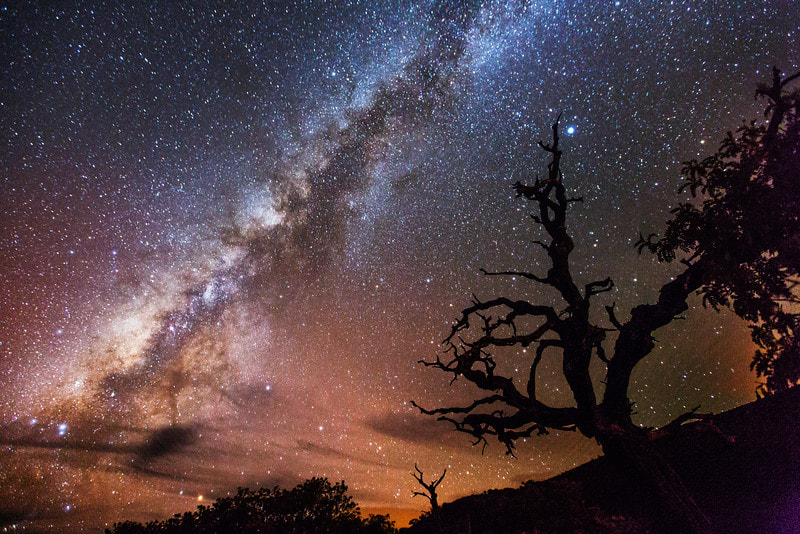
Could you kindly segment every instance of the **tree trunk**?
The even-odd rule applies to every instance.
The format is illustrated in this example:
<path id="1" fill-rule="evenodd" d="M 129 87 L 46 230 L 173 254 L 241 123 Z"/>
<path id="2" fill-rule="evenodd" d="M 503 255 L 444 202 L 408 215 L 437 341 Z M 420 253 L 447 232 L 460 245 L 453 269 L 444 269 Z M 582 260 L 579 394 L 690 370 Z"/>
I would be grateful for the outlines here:
<path id="1" fill-rule="evenodd" d="M 637 430 L 620 430 L 618 427 L 614 433 L 602 433 L 596 438 L 611 462 L 632 480 L 634 487 L 638 486 L 651 493 L 656 501 L 656 507 L 673 528 L 670 530 L 683 533 L 712 533 L 712 526 L 709 519 L 698 506 L 687 490 L 679 476 L 665 460 L 653 448 L 645 435 Z"/>

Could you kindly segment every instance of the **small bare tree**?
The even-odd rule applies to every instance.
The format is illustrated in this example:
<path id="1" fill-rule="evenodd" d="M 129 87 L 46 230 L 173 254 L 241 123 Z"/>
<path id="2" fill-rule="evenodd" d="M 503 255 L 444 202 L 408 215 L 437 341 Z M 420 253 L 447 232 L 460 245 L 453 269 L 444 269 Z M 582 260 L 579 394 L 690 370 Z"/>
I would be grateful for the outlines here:
<path id="1" fill-rule="evenodd" d="M 425 492 L 414 491 L 412 496 L 422 496 L 429 500 L 431 505 L 431 514 L 434 515 L 438 514 L 439 507 L 436 489 L 445 477 L 447 471 L 446 468 L 438 479 L 432 479 L 430 483 L 426 483 L 424 480 L 424 475 L 415 462 L 415 472 L 411 473 L 412 477 L 424 488 Z"/>

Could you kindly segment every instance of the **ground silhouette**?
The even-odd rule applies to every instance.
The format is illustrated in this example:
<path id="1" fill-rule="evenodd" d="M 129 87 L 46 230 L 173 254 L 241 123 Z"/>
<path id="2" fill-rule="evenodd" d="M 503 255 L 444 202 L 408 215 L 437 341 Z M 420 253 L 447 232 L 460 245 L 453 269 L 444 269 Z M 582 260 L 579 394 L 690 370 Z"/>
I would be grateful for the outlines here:
<path id="1" fill-rule="evenodd" d="M 653 445 L 683 479 L 686 486 L 712 521 L 715 533 L 800 533 L 800 388 L 792 388 L 712 417 L 711 421 L 722 434 L 704 432 L 658 440 Z M 426 514 L 402 531 L 407 534 L 451 534 L 469 532 L 473 534 L 582 532 L 587 533 L 678 533 L 683 531 L 671 518 L 652 506 L 649 496 L 628 491 L 627 481 L 604 456 L 545 481 L 523 483 L 521 487 L 489 491 L 442 504 L 439 510 L 440 521 L 435 522 Z"/>

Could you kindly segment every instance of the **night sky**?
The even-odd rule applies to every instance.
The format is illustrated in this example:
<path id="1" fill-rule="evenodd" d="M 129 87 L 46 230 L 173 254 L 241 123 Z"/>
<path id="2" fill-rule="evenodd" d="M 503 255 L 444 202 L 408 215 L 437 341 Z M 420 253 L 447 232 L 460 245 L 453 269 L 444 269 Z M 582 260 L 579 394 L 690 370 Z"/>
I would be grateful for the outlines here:
<path id="1" fill-rule="evenodd" d="M 637 255 L 632 246 L 640 232 L 657 232 L 678 200 L 680 161 L 712 153 L 725 132 L 761 115 L 752 94 L 774 65 L 794 73 L 800 64 L 800 2 L 785 0 L 742 2 L 533 2 L 206 2 L 4 3 L 0 9 L 0 263 L 0 523 L 33 529 L 101 529 L 115 521 L 165 518 L 245 486 L 293 485 L 315 475 L 346 481 L 363 510 L 387 513 L 402 524 L 427 506 L 410 474 L 416 461 L 428 478 L 447 468 L 439 500 L 551 476 L 598 455 L 597 446 L 572 432 L 521 442 L 515 460 L 495 441 L 482 454 L 467 437 L 414 411 L 411 399 L 428 408 L 469 398 L 475 391 L 415 362 L 433 356 L 472 292 L 484 298 L 500 293 L 547 302 L 552 297 L 526 281 L 482 277 L 479 268 L 536 270 L 544 255 L 530 240 L 541 237 L 510 185 L 544 171 L 547 156 L 535 146 L 562 111 L 565 184 L 586 202 L 573 205 L 570 222 L 577 245 L 573 267 L 580 282 L 613 276 L 618 289 L 602 298 L 624 318 L 632 305 L 649 300 L 676 269 Z M 686 319 L 657 332 L 658 349 L 635 371 L 631 394 L 639 424 L 662 425 L 688 407 L 719 412 L 755 398 L 756 377 L 747 369 L 752 352 L 746 327 L 728 313 L 716 314 L 695 302 Z M 571 401 L 556 361 L 539 375 L 553 380 L 544 400 Z M 503 365 L 525 372 L 531 357 L 519 353 Z"/>

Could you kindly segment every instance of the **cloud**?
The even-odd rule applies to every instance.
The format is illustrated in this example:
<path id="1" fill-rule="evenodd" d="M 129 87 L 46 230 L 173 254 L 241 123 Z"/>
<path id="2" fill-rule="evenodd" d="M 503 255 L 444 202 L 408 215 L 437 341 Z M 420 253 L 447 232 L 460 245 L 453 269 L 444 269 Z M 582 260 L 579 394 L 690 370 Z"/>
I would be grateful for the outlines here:
<path id="1" fill-rule="evenodd" d="M 24 508 L 14 508 L 7 504 L 0 505 L 0 527 L 10 526 L 21 522 L 30 518 L 34 514 L 33 510 L 27 510 Z"/>
<path id="2" fill-rule="evenodd" d="M 369 418 L 364 423 L 367 428 L 389 437 L 417 444 L 436 446 L 444 444 L 452 444 L 463 446 L 466 439 L 465 435 L 454 431 L 451 424 L 436 420 L 435 418 L 414 413 L 386 413 Z"/>
<path id="3" fill-rule="evenodd" d="M 352 462 L 359 464 L 371 466 L 386 466 L 386 462 L 377 460 L 346 452 L 341 451 L 332 447 L 309 441 L 298 441 L 297 444 L 300 450 L 311 453 L 319 457 L 331 458 L 337 460 L 343 460 L 348 464 Z"/>
<path id="4" fill-rule="evenodd" d="M 107 434 L 87 433 L 83 436 L 57 437 L 49 437 L 16 428 L 6 427 L 4 431 L 5 436 L 0 439 L 0 446 L 25 449 L 42 449 L 72 451 L 91 453 L 107 453 L 131 456 L 133 463 L 139 464 L 148 463 L 167 455 L 177 453 L 195 442 L 198 436 L 198 425 L 172 426 L 168 425 L 149 432 L 138 429 L 128 429 L 138 433 L 144 433 L 145 437 L 136 442 L 126 441 L 117 442 L 110 440 Z M 11 434 L 17 434 L 16 438 Z"/>
<path id="5" fill-rule="evenodd" d="M 158 429 L 154 431 L 137 447 L 135 463 L 148 463 L 167 455 L 179 452 L 196 441 L 198 434 L 196 425 L 174 426 L 170 425 Z"/>
<path id="6" fill-rule="evenodd" d="M 137 451 L 137 447 L 126 444 L 119 444 L 92 442 L 72 439 L 46 439 L 27 437 L 20 438 L 0 439 L 0 446 L 27 449 L 38 449 L 67 450 L 83 452 L 93 452 L 123 454 L 135 454 Z"/>

